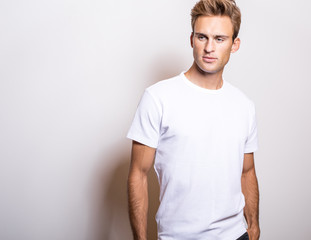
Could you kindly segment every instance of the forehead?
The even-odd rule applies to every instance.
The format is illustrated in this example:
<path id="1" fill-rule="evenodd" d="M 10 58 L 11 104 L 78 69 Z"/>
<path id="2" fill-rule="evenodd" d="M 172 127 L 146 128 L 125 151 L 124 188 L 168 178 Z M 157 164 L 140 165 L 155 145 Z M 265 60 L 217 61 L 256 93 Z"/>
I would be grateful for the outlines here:
<path id="1" fill-rule="evenodd" d="M 201 16 L 197 18 L 197 19 L 194 26 L 194 32 L 198 32 L 207 34 L 218 35 L 223 35 L 232 36 L 233 34 L 233 25 L 230 18 L 227 16 Z"/>

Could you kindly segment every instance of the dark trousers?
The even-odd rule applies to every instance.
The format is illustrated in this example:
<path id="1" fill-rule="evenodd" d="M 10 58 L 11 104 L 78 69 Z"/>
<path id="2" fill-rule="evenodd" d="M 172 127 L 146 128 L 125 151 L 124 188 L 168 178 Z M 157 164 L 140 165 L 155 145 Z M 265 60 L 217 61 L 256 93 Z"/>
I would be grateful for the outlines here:
<path id="1" fill-rule="evenodd" d="M 249 236 L 247 232 L 246 232 L 241 236 L 236 240 L 249 240 Z"/>

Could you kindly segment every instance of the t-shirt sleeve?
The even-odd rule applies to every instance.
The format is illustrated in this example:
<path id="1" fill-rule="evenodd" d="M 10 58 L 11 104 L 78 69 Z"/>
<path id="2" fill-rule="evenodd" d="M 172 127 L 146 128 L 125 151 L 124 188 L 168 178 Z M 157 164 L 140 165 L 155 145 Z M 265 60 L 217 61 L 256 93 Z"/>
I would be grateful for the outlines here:
<path id="1" fill-rule="evenodd" d="M 131 126 L 128 132 L 127 137 L 128 138 L 136 141 L 153 148 L 157 148 L 159 139 L 160 128 L 161 120 L 161 111 L 159 105 L 155 101 L 152 95 L 146 89 L 143 95 L 138 106 Z"/>
<path id="2" fill-rule="evenodd" d="M 249 133 L 247 139 L 245 143 L 244 153 L 248 153 L 255 152 L 258 148 L 257 129 L 257 124 L 256 120 L 255 107 L 253 103 L 251 101 L 251 104 L 249 114 Z"/>

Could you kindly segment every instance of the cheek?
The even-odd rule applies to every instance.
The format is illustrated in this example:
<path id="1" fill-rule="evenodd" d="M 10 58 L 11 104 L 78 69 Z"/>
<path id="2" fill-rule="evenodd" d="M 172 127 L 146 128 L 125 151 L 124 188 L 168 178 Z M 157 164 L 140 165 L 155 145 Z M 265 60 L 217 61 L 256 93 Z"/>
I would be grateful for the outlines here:
<path id="1" fill-rule="evenodd" d="M 193 49 L 197 50 L 195 51 L 200 51 L 204 49 L 204 43 L 200 42 L 199 42 L 195 40 L 193 43 Z"/>
<path id="2" fill-rule="evenodd" d="M 193 53 L 195 57 L 196 56 L 200 55 L 201 50 L 200 49 L 197 45 L 194 45 L 193 49 Z"/>
<path id="3" fill-rule="evenodd" d="M 231 47 L 225 47 L 221 49 L 221 54 L 222 58 L 227 59 L 230 57 L 231 51 Z"/>

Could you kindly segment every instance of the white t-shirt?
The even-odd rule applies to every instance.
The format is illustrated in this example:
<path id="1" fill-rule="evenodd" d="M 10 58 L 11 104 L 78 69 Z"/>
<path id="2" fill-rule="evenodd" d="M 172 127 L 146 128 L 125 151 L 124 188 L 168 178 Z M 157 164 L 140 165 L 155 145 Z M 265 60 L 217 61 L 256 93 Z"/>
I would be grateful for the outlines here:
<path id="1" fill-rule="evenodd" d="M 241 176 L 243 164 L 244 153 L 257 151 L 257 133 L 254 104 L 238 89 L 224 79 L 222 88 L 215 90 L 202 88 L 189 81 L 183 73 L 173 78 L 161 81 L 146 89 L 137 109 L 133 122 L 127 136 L 129 138 L 156 149 L 155 163 L 154 167 L 157 174 L 160 186 L 160 206 L 156 216 L 159 240 L 233 240 L 245 233 L 246 229 L 243 219 L 244 197 L 241 190 Z"/>

